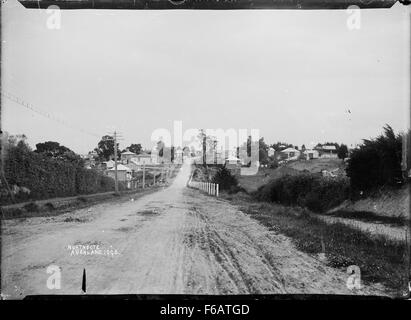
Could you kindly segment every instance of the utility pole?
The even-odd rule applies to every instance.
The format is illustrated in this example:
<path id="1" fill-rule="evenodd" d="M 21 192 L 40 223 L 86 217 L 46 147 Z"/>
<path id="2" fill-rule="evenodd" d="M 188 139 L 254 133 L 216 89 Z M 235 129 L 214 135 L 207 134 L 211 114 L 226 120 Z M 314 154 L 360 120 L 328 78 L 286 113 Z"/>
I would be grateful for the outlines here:
<path id="1" fill-rule="evenodd" d="M 117 163 L 117 134 L 115 130 L 114 133 L 114 149 L 115 167 L 115 192 L 117 195 L 119 191 L 118 188 L 118 180 Z"/>
<path id="2" fill-rule="evenodd" d="M 145 171 L 146 167 L 145 169 L 145 163 L 143 163 L 143 173 L 142 186 L 143 190 L 145 187 Z"/>

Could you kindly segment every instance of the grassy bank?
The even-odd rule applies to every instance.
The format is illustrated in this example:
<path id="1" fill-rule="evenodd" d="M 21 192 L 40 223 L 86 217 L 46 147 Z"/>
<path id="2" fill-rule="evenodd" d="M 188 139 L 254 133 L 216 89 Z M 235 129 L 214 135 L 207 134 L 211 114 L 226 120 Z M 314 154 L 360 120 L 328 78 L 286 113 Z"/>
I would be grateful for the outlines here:
<path id="1" fill-rule="evenodd" d="M 346 271 L 348 265 L 356 265 L 360 267 L 362 280 L 365 285 L 370 282 L 383 284 L 400 296 L 407 287 L 409 258 L 407 248 L 409 244 L 402 242 L 390 240 L 382 236 L 375 236 L 369 233 L 361 231 L 339 223 L 329 224 L 316 217 L 306 209 L 295 207 L 288 207 L 273 203 L 255 201 L 251 196 L 240 193 L 236 195 L 222 195 L 222 197 L 239 206 L 241 210 L 260 222 L 271 230 L 285 235 L 291 238 L 298 249 L 312 255 L 324 253 L 326 257 L 325 261 L 327 265 Z"/>
<path id="2" fill-rule="evenodd" d="M 64 198 L 58 198 L 38 201 L 34 201 L 23 204 L 12 205 L 0 208 L 1 210 L 1 219 L 17 219 L 24 218 L 43 217 L 60 215 L 73 210 L 90 207 L 95 204 L 118 200 L 123 201 L 127 198 L 138 198 L 150 193 L 157 191 L 159 187 L 151 187 L 153 188 L 140 189 L 133 191 L 123 192 L 119 194 L 115 194 L 114 192 L 98 194 Z"/>

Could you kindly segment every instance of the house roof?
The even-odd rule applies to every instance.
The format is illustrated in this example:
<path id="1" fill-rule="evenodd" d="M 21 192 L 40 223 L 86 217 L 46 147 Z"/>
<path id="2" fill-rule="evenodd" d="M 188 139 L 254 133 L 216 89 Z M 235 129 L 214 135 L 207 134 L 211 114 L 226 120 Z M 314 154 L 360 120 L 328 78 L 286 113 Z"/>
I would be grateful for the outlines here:
<path id="1" fill-rule="evenodd" d="M 122 155 L 137 155 L 134 153 L 129 151 L 125 151 L 120 154 Z"/>
<path id="2" fill-rule="evenodd" d="M 226 161 L 240 161 L 240 159 L 236 157 L 232 156 L 227 158 L 226 157 Z"/>
<path id="3" fill-rule="evenodd" d="M 126 171 L 131 172 L 132 170 L 126 166 L 122 165 L 123 164 L 118 164 L 117 167 L 117 171 Z M 115 169 L 115 167 L 111 168 L 113 169 L 109 169 L 109 171 L 114 171 Z"/>
<path id="4" fill-rule="evenodd" d="M 290 148 L 285 149 L 280 152 L 284 152 L 287 153 L 290 152 L 299 152 L 299 150 L 295 149 L 290 147 Z"/>
<path id="5" fill-rule="evenodd" d="M 332 146 L 322 146 L 322 149 L 325 150 L 336 150 L 336 148 L 333 144 Z"/>
<path id="6" fill-rule="evenodd" d="M 115 165 L 115 161 L 111 160 L 105 162 L 102 162 L 106 164 L 106 166 L 114 166 Z"/>
<path id="7" fill-rule="evenodd" d="M 135 156 L 139 158 L 140 157 L 151 157 L 151 155 L 146 153 L 140 153 L 142 154 L 138 154 Z"/>

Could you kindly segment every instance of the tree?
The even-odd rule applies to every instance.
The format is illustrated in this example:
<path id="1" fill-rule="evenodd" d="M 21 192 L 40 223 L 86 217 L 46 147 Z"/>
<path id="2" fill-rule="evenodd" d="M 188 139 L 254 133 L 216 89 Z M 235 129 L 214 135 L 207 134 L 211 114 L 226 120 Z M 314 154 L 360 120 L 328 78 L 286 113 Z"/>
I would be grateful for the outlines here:
<path id="1" fill-rule="evenodd" d="M 175 147 L 173 146 L 171 146 L 171 151 L 170 149 L 171 156 L 170 154 L 170 159 L 172 163 L 174 162 L 175 154 Z"/>
<path id="2" fill-rule="evenodd" d="M 157 143 L 157 147 L 158 155 L 159 157 L 163 157 L 164 155 L 165 147 L 165 143 L 162 141 L 158 141 Z"/>
<path id="3" fill-rule="evenodd" d="M 338 159 L 339 158 L 344 160 L 346 157 L 347 159 L 348 153 L 348 148 L 345 144 L 341 144 L 337 150 Z"/>
<path id="4" fill-rule="evenodd" d="M 389 185 L 394 187 L 403 181 L 401 168 L 402 136 L 396 135 L 390 125 L 384 126 L 384 133 L 376 138 L 371 140 L 363 140 L 363 144 L 352 152 L 346 171 L 348 176 L 350 177 L 351 185 L 355 190 L 371 190 L 376 187 Z"/>
<path id="5" fill-rule="evenodd" d="M 262 161 L 262 159 L 265 164 L 266 163 L 268 159 L 268 149 L 269 149 L 268 145 L 264 143 L 264 138 L 261 138 L 257 141 L 252 141 L 252 135 L 248 136 L 247 141 L 241 146 L 237 152 L 240 156 L 240 157 L 243 156 L 247 166 L 249 167 L 250 165 L 256 161 Z M 258 149 L 258 153 L 254 151 Z"/>
<path id="6" fill-rule="evenodd" d="M 98 147 L 94 150 L 96 151 L 98 155 L 100 160 L 105 161 L 107 161 L 114 157 L 114 140 L 112 136 L 107 135 L 102 137 L 102 138 L 98 144 Z M 119 158 L 120 152 L 120 151 L 118 147 L 118 142 L 117 145 L 117 154 Z"/>
<path id="7" fill-rule="evenodd" d="M 237 187 L 238 183 L 236 177 L 232 175 L 230 171 L 224 166 L 217 171 L 212 180 L 213 184 L 214 183 L 220 184 L 219 185 L 220 190 L 229 190 L 233 188 Z"/>
<path id="8" fill-rule="evenodd" d="M 36 148 L 35 152 L 38 153 L 42 153 L 45 155 L 53 157 L 61 156 L 63 154 L 68 151 L 72 151 L 70 149 L 64 146 L 59 144 L 58 142 L 49 141 L 45 142 L 36 144 Z"/>
<path id="9" fill-rule="evenodd" d="M 259 160 L 261 164 L 267 164 L 269 161 L 268 156 L 268 152 L 269 146 L 264 142 L 264 138 L 263 137 L 259 139 Z"/>
<path id="10" fill-rule="evenodd" d="M 125 149 L 127 149 L 131 152 L 135 153 L 136 154 L 140 154 L 142 151 L 142 145 L 138 143 L 139 144 L 132 144 L 127 148 Z"/>
<path id="11" fill-rule="evenodd" d="M 271 146 L 275 151 L 279 151 L 283 150 L 287 148 L 294 148 L 293 144 L 291 144 L 283 142 L 278 142 L 276 143 L 271 145 Z"/>
<path id="12" fill-rule="evenodd" d="M 70 149 L 62 145 L 61 146 L 58 142 L 49 141 L 42 143 L 36 144 L 36 148 L 35 152 L 51 158 L 62 160 L 68 160 L 68 161 L 82 165 L 83 161 L 80 156 Z"/>

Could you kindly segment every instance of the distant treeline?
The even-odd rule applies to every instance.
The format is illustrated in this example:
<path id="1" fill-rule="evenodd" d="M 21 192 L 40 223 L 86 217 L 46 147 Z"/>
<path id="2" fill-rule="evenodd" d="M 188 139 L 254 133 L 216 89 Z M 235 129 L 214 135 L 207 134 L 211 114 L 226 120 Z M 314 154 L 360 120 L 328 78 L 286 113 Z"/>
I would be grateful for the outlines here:
<path id="1" fill-rule="evenodd" d="M 0 189 L 0 203 L 3 205 L 12 203 L 12 196 L 14 196 L 14 201 L 19 202 L 31 200 L 37 200 L 58 197 L 63 197 L 102 192 L 114 191 L 114 180 L 95 170 L 85 169 L 80 162 L 67 159 L 53 157 L 46 153 L 41 153 L 32 151 L 23 140 L 17 143 L 7 143 L 2 151 L 3 155 L 2 160 L 2 173 Z"/>

